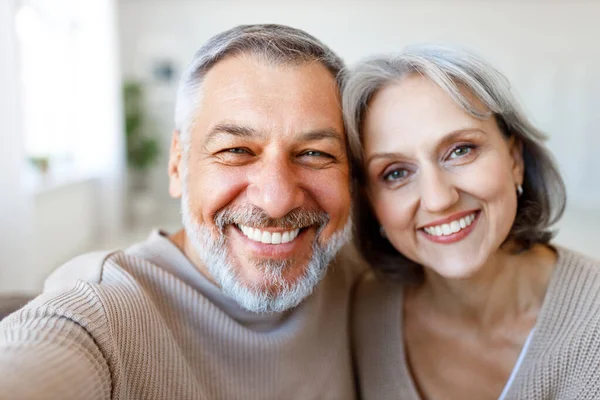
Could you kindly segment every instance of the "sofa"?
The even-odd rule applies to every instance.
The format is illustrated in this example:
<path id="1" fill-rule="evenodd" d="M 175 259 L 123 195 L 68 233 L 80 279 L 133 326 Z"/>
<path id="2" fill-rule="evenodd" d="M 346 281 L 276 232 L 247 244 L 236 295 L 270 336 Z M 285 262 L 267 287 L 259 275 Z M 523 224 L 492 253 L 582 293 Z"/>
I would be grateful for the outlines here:
<path id="1" fill-rule="evenodd" d="M 22 307 L 30 301 L 34 297 L 25 295 L 4 295 L 0 294 L 0 320 Z"/>

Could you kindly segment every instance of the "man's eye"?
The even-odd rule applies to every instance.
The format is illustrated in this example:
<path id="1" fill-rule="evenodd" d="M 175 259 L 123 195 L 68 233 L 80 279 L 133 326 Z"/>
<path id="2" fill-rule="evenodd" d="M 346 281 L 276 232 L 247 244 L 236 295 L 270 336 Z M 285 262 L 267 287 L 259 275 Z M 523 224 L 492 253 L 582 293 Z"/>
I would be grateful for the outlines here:
<path id="1" fill-rule="evenodd" d="M 241 147 L 234 148 L 226 148 L 217 152 L 215 155 L 222 163 L 229 165 L 241 165 L 247 163 L 253 159 L 254 154 L 249 148 Z"/>
<path id="2" fill-rule="evenodd" d="M 336 161 L 335 157 L 327 153 L 317 150 L 306 150 L 298 155 L 298 162 L 309 167 L 314 168 L 324 168 L 330 165 Z"/>
<path id="3" fill-rule="evenodd" d="M 332 157 L 328 154 L 320 151 L 312 150 L 311 150 L 304 152 L 303 155 L 313 157 L 326 157 L 330 158 Z"/>
<path id="4" fill-rule="evenodd" d="M 383 177 L 384 180 L 390 182 L 396 181 L 404 178 L 408 175 L 408 171 L 405 169 L 395 169 L 385 174 Z"/>
<path id="5" fill-rule="evenodd" d="M 249 152 L 247 149 L 241 148 L 231 148 L 226 150 L 227 152 L 235 154 L 249 154 Z"/>

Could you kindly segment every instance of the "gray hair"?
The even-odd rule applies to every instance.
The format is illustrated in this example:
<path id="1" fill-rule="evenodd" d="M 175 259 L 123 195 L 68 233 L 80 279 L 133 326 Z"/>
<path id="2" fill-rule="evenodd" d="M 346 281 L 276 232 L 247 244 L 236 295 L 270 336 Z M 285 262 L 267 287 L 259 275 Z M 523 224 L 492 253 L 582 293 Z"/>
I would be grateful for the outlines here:
<path id="1" fill-rule="evenodd" d="M 400 81 L 409 74 L 419 74 L 437 85 L 448 94 L 453 101 L 469 114 L 480 119 L 494 118 L 505 137 L 514 137 L 523 145 L 524 172 L 523 193 L 518 200 L 517 214 L 507 240 L 513 240 L 523 251 L 538 243 L 548 243 L 554 234 L 549 228 L 561 218 L 566 204 L 566 192 L 564 182 L 552 157 L 545 145 L 546 135 L 534 126 L 524 114 L 511 91 L 510 83 L 502 74 L 478 56 L 457 48 L 427 45 L 409 47 L 399 54 L 368 59 L 358 64 L 349 74 L 343 88 L 343 109 L 350 149 L 354 160 L 355 181 L 356 223 L 358 246 L 364 256 L 381 272 L 410 280 L 421 279 L 423 268 L 402 255 L 386 240 L 379 235 L 379 225 L 364 192 L 365 178 L 363 171 L 362 126 L 370 101 L 379 90 Z M 461 92 L 461 88 L 466 88 L 482 102 L 486 109 L 479 109 Z"/>
<path id="2" fill-rule="evenodd" d="M 343 82 L 343 61 L 331 50 L 316 38 L 301 30 L 282 25 L 270 24 L 241 25 L 216 35 L 211 38 L 201 47 L 183 73 L 180 82 L 177 94 L 175 116 L 175 128 L 179 131 L 184 144 L 192 125 L 195 109 L 200 99 L 200 93 L 203 77 L 214 65 L 227 56 L 247 54 L 255 55 L 267 62 L 279 64 L 289 64 L 296 65 L 311 62 L 318 62 L 324 65 L 336 79 L 340 88 Z"/>

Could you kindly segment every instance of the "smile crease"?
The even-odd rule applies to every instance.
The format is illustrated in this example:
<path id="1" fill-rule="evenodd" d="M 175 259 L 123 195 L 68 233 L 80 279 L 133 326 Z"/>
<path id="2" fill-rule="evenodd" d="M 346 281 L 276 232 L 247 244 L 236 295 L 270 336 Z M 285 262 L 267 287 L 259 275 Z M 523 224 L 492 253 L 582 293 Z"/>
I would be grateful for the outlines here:
<path id="1" fill-rule="evenodd" d="M 423 228 L 426 233 L 432 236 L 447 236 L 458 232 L 467 227 L 471 225 L 475 219 L 476 213 L 471 214 L 446 224 L 436 225 L 438 226 L 431 226 Z"/>
<path id="2" fill-rule="evenodd" d="M 290 242 L 294 240 L 298 235 L 301 229 L 297 228 L 292 230 L 280 232 L 272 232 L 260 230 L 259 228 L 255 228 L 243 225 L 236 225 L 241 230 L 243 234 L 251 240 L 267 244 L 282 244 Z"/>

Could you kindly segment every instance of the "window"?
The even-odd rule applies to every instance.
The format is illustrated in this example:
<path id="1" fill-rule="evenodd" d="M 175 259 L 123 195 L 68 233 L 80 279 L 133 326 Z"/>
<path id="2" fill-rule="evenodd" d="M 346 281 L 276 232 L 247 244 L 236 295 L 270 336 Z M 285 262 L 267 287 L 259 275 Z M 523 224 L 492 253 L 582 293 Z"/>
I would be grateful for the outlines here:
<path id="1" fill-rule="evenodd" d="M 19 0 L 16 10 L 15 22 L 21 78 L 24 142 L 26 155 L 37 168 L 32 168 L 34 185 L 41 179 L 56 181 L 78 179 L 82 177 L 101 176 L 122 166 L 122 131 L 121 106 L 116 49 L 116 32 L 114 21 L 113 9 L 106 0 Z"/>

